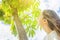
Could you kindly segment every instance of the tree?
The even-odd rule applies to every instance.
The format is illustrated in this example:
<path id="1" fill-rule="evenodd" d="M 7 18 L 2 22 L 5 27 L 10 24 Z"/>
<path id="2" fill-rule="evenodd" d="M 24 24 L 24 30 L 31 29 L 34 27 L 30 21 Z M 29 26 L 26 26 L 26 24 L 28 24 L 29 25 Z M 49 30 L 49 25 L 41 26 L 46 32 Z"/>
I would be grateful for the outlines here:
<path id="1" fill-rule="evenodd" d="M 4 23 L 10 24 L 11 25 L 11 29 L 16 36 L 16 32 L 17 33 L 19 37 L 19 40 L 28 40 L 26 33 L 27 31 L 28 34 L 33 36 L 35 32 L 33 31 L 36 30 L 37 26 L 37 23 L 36 18 L 39 14 L 40 13 L 40 9 L 38 8 L 39 4 L 39 1 L 35 0 L 30 1 L 32 0 L 2 0 L 2 9 L 4 13 L 3 15 L 3 19 Z M 26 30 L 25 32 L 25 30 L 23 26 L 25 26 Z M 2 15 L 2 14 L 1 13 L 1 15 Z M 16 29 L 15 30 L 15 28 L 16 28 Z M 16 31 L 17 29 L 17 32 Z"/>

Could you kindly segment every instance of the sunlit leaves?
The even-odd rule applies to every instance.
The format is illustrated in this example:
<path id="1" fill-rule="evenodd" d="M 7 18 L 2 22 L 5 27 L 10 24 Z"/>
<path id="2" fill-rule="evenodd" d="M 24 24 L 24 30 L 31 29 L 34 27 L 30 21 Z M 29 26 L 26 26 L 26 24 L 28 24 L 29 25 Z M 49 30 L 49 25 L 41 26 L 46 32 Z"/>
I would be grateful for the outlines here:
<path id="1" fill-rule="evenodd" d="M 7 24 L 11 24 L 11 17 L 5 16 L 4 19 L 4 23 Z"/>
<path id="2" fill-rule="evenodd" d="M 14 10 L 15 7 L 18 11 L 19 12 L 17 12 L 23 25 L 25 28 L 28 35 L 33 37 L 35 33 L 35 31 L 37 28 L 37 23 L 36 19 L 39 15 L 40 13 L 40 9 L 38 8 L 39 4 L 39 1 L 33 0 L 2 0 L 2 8 L 5 13 L 4 16 L 4 22 L 8 24 L 11 24 L 11 30 L 14 35 L 18 34 L 17 33 L 16 30 L 13 19 L 11 18 L 13 18 L 12 14 Z M 1 13 L 1 15 L 2 15 L 2 14 Z"/>
<path id="3" fill-rule="evenodd" d="M 1 10 L 2 6 L 0 3 L 0 8 Z"/>
<path id="4" fill-rule="evenodd" d="M 35 33 L 35 31 L 37 28 L 37 24 L 36 20 L 33 21 L 29 20 L 30 22 L 31 23 L 26 25 L 27 27 L 26 26 L 26 31 L 28 35 L 33 37 Z"/>
<path id="5" fill-rule="evenodd" d="M 4 20 L 4 14 L 5 14 L 3 10 L 1 8 L 0 11 L 0 20 Z"/>
<path id="6" fill-rule="evenodd" d="M 3 10 L 5 6 L 6 9 L 12 10 L 10 9 L 15 8 L 20 11 L 21 11 L 25 10 L 34 4 L 35 0 L 30 1 L 32 0 L 2 0 L 3 8 Z M 6 10 L 5 9 L 5 11 L 6 11 Z"/>
<path id="7" fill-rule="evenodd" d="M 19 16 L 20 16 L 20 20 L 22 21 L 22 23 L 26 29 L 26 31 L 28 35 L 33 37 L 35 33 L 36 28 L 37 29 L 37 20 L 36 20 L 36 17 L 38 17 L 40 13 L 40 10 L 36 9 L 36 11 L 35 10 L 31 10 L 27 12 L 27 11 L 22 12 Z M 37 12 L 36 11 L 37 11 Z M 36 13 L 35 12 L 36 12 Z M 23 13 L 23 14 L 22 14 Z M 38 14 L 38 15 L 37 15 Z"/>
<path id="8" fill-rule="evenodd" d="M 15 21 L 11 20 L 11 29 L 10 27 L 12 34 L 14 34 L 16 37 L 17 33 L 16 29 L 14 23 L 14 22 Z"/>
<path id="9" fill-rule="evenodd" d="M 30 1 L 32 0 L 19 0 L 20 5 L 20 9 L 19 7 L 20 11 L 25 10 L 30 7 L 34 4 L 35 0 Z"/>
<path id="10" fill-rule="evenodd" d="M 38 9 L 33 9 L 32 14 L 34 18 L 38 17 L 40 14 L 40 9 L 36 8 Z"/>
<path id="11" fill-rule="evenodd" d="M 18 35 L 17 34 L 17 32 L 15 26 L 15 25 L 12 25 L 11 27 L 11 31 L 14 36 Z"/>
<path id="12" fill-rule="evenodd" d="M 8 13 L 12 14 L 12 11 L 8 3 L 4 1 L 2 1 L 2 8 L 4 12 L 10 14 Z"/>
<path id="13" fill-rule="evenodd" d="M 40 11 L 41 11 L 39 8 L 39 4 L 40 4 L 38 0 L 37 2 L 35 2 L 32 8 L 32 16 L 35 18 L 39 16 L 40 15 Z"/>
<path id="14" fill-rule="evenodd" d="M 29 32 L 29 36 L 32 37 L 35 35 L 35 30 L 30 30 Z"/>

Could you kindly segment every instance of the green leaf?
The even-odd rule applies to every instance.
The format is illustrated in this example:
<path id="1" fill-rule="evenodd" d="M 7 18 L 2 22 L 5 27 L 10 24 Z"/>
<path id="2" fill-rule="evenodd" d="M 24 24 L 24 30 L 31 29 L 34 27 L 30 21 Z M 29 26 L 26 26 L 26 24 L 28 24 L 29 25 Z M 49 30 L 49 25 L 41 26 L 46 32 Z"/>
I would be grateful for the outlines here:
<path id="1" fill-rule="evenodd" d="M 12 34 L 15 36 L 17 35 L 16 26 L 15 28 L 14 22 L 15 21 L 11 20 L 11 28 L 10 29 Z"/>
<path id="2" fill-rule="evenodd" d="M 29 37 L 33 37 L 35 35 L 35 31 L 34 30 L 30 30 L 29 35 Z"/>
<path id="3" fill-rule="evenodd" d="M 5 14 L 3 10 L 1 8 L 0 11 L 0 20 L 4 20 L 4 14 Z"/>

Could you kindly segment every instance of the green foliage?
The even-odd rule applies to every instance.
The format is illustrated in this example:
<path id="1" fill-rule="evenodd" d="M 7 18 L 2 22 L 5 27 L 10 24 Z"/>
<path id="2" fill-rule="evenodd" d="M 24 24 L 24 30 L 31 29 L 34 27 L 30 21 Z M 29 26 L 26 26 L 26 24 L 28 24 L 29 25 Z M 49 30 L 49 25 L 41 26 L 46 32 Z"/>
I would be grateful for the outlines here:
<path id="1" fill-rule="evenodd" d="M 34 10 L 33 8 L 32 14 L 34 18 L 38 17 L 40 14 L 40 9 L 36 8 Z"/>
<path id="2" fill-rule="evenodd" d="M 6 15 L 8 12 L 9 15 L 12 14 L 12 10 L 8 3 L 7 4 L 6 0 L 2 0 L 2 8 Z"/>
<path id="3" fill-rule="evenodd" d="M 15 21 L 11 20 L 11 29 L 10 27 L 12 34 L 14 34 L 15 37 L 17 34 L 16 28 L 15 27 L 14 22 Z"/>
<path id="4" fill-rule="evenodd" d="M 4 23 L 7 24 L 11 24 L 11 17 L 6 17 L 5 15 L 4 19 Z"/>
<path id="5" fill-rule="evenodd" d="M 29 0 L 2 0 L 2 8 L 5 14 L 4 15 L 4 23 L 7 24 L 11 24 L 11 31 L 16 37 L 17 33 L 16 30 L 13 19 L 11 18 L 13 18 L 12 14 L 14 10 L 15 7 L 18 11 L 18 14 L 22 23 L 26 30 L 27 34 L 28 35 L 33 37 L 35 33 L 35 31 L 37 28 L 37 23 L 36 19 L 39 15 L 40 13 L 40 9 L 38 7 L 40 3 L 38 2 L 40 1 L 32 0 L 33 1 Z M 3 15 L 2 13 L 1 15 Z"/>
<path id="6" fill-rule="evenodd" d="M 4 20 L 4 13 L 2 9 L 0 9 L 0 20 Z"/>
<path id="7" fill-rule="evenodd" d="M 30 7 L 31 6 L 35 3 L 35 0 L 30 1 L 32 0 L 17 0 L 19 1 L 15 0 L 2 0 L 2 7 L 5 12 L 13 13 L 12 12 L 12 11 L 15 7 L 18 11 L 23 11 Z"/>
<path id="8" fill-rule="evenodd" d="M 15 36 L 17 36 L 17 32 L 14 24 L 13 26 L 12 24 L 11 29 L 11 33 Z"/>
<path id="9" fill-rule="evenodd" d="M 35 7 L 33 7 L 27 10 L 28 11 L 21 12 L 21 14 L 19 15 L 22 22 L 22 23 L 26 28 L 27 35 L 32 36 L 33 37 L 35 33 L 35 29 L 36 30 L 38 26 L 36 18 L 40 15 L 40 9 L 37 7 L 33 8 Z M 35 6 L 36 6 L 36 5 L 35 4 Z M 22 13 L 23 13 L 24 14 L 22 14 Z"/>

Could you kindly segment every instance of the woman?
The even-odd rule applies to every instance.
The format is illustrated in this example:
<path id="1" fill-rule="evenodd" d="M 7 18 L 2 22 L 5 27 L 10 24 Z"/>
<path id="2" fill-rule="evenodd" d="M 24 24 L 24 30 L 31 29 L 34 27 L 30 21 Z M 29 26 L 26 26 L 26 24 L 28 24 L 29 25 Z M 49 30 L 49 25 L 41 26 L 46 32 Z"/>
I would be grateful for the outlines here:
<path id="1" fill-rule="evenodd" d="M 60 40 L 60 19 L 58 15 L 56 14 L 57 13 L 52 10 L 44 10 L 40 16 L 39 17 L 39 22 L 38 20 L 39 25 L 43 27 L 43 28 L 47 33 L 48 35 L 43 39 L 46 40 Z"/>

